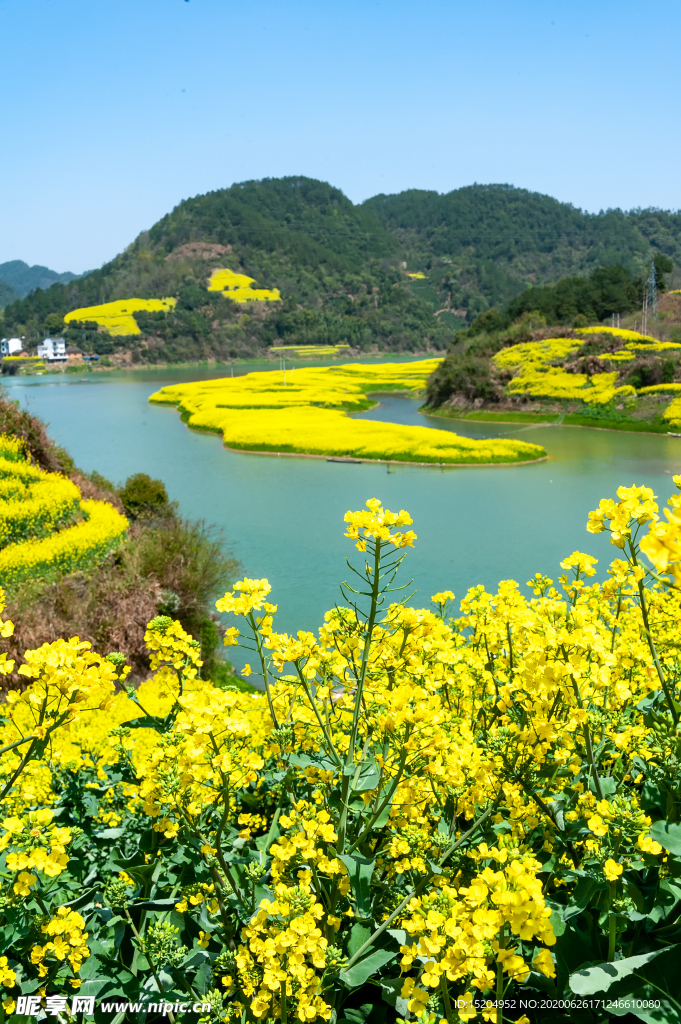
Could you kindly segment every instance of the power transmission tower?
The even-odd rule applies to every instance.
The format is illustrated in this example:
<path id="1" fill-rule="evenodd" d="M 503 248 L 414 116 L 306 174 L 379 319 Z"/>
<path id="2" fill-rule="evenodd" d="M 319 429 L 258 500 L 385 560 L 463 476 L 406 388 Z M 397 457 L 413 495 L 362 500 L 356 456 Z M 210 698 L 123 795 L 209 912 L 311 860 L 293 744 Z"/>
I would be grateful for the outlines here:
<path id="1" fill-rule="evenodd" d="M 648 308 L 655 320 L 659 320 L 655 265 L 653 260 L 651 263 L 648 279 Z"/>

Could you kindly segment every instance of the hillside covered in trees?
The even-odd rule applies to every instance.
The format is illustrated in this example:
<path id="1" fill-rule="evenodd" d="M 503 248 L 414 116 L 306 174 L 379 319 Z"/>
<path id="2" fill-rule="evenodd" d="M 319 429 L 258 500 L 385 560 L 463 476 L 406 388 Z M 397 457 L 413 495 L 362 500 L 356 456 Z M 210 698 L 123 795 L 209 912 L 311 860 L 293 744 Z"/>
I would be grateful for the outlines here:
<path id="1" fill-rule="evenodd" d="M 354 350 L 435 351 L 447 349 L 456 332 L 490 309 L 526 302 L 527 288 L 539 289 L 564 277 L 583 278 L 596 268 L 618 263 L 632 282 L 643 275 L 656 253 L 681 264 L 681 215 L 654 210 L 589 214 L 545 196 L 504 185 L 475 185 L 446 194 L 413 190 L 392 196 L 377 196 L 357 206 L 331 185 L 302 177 L 247 182 L 184 201 L 107 265 L 76 280 L 57 283 L 6 306 L 0 331 L 24 336 L 29 347 L 49 332 L 64 330 L 63 318 L 75 310 L 125 299 L 176 298 L 171 311 L 134 312 L 137 334 L 111 333 L 101 324 L 83 319 L 69 324 L 65 335 L 70 344 L 121 363 L 233 358 L 258 354 L 277 344 L 350 344 Z M 281 301 L 240 303 L 208 288 L 212 271 L 225 268 L 253 279 L 253 288 L 278 290 Z"/>

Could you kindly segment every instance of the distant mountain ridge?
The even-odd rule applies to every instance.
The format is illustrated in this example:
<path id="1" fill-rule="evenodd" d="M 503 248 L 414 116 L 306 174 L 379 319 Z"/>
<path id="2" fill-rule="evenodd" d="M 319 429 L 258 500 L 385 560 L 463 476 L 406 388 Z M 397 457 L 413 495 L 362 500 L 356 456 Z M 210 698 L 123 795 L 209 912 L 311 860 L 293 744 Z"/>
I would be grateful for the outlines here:
<path id="1" fill-rule="evenodd" d="M 23 298 L 37 288 L 46 289 L 55 283 L 67 283 L 81 276 L 70 272 L 59 273 L 40 265 L 30 266 L 22 260 L 15 260 L 0 264 L 0 281 L 11 288 L 16 297 Z M 2 298 L 2 292 L 0 292 L 0 301 Z"/>
<path id="2" fill-rule="evenodd" d="M 253 355 L 277 343 L 348 343 L 358 350 L 444 350 L 458 329 L 492 306 L 502 306 L 528 287 L 552 283 L 568 275 L 583 275 L 598 266 L 619 262 L 636 275 L 644 273 L 654 254 L 660 251 L 681 266 L 681 214 L 657 210 L 609 211 L 591 215 L 550 197 L 508 185 L 472 185 L 444 194 L 419 190 L 376 196 L 357 206 L 330 184 L 299 176 L 246 182 L 183 201 L 102 269 L 55 283 L 5 307 L 3 330 L 38 338 L 50 313 L 62 316 L 75 309 L 127 298 L 177 297 L 177 307 L 167 314 L 134 314 L 140 334 L 116 339 L 88 327 L 69 326 L 69 342 L 121 361 L 173 361 Z M 254 279 L 256 288 L 279 288 L 282 303 L 238 305 L 206 288 L 212 270 L 225 267 Z"/>

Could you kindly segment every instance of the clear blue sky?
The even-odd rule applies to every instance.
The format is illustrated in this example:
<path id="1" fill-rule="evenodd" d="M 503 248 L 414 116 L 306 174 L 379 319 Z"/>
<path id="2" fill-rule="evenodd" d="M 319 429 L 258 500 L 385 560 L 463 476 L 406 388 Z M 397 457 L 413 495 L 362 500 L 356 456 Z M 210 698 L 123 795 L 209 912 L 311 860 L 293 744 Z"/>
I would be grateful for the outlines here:
<path id="1" fill-rule="evenodd" d="M 678 69 L 681 10 L 677 0 L 568 0 L 248 0 L 0 0 L 0 101 L 2 132 L 0 168 L 0 262 L 16 258 L 78 273 L 111 258 L 183 198 L 252 178 L 298 174 L 329 180 L 357 202 L 379 192 L 396 192 L 412 187 L 448 191 L 473 182 L 505 182 L 549 194 L 589 210 L 652 205 L 675 209 L 681 206 L 680 154 L 681 76 Z"/>

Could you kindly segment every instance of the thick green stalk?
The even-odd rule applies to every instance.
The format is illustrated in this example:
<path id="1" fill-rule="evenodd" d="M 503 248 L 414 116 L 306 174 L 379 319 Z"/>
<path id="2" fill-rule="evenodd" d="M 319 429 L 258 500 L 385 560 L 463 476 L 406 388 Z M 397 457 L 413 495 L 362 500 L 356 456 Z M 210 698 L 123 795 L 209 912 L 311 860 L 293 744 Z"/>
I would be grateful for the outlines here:
<path id="1" fill-rule="evenodd" d="M 367 623 L 367 630 L 359 675 L 356 686 L 354 711 L 349 748 L 346 763 L 349 767 L 353 762 L 362 702 L 362 697 L 371 647 L 380 591 L 380 580 L 381 540 L 376 540 L 374 548 L 374 567 L 372 575 L 372 588 L 370 612 Z"/>
<path id="2" fill-rule="evenodd" d="M 144 940 L 139 933 L 127 908 L 123 908 L 123 912 L 134 934 L 137 939 L 142 951 L 147 959 L 154 978 L 158 987 L 159 995 L 163 995 L 163 988 L 153 960 L 149 951 L 146 946 Z M 171 1024 L 175 1024 L 175 1016 L 171 1011 L 167 1014 Z"/>
<path id="3" fill-rule="evenodd" d="M 345 971 L 349 970 L 358 960 L 365 951 L 388 929 L 395 919 L 399 916 L 414 897 L 419 895 L 432 879 L 452 853 L 464 843 L 479 827 L 489 816 L 495 808 L 497 801 L 494 802 L 474 823 L 469 830 L 465 833 L 444 853 L 439 862 L 436 870 L 432 870 L 417 883 L 388 917 L 374 932 L 359 949 L 344 967 Z"/>
<path id="4" fill-rule="evenodd" d="M 645 589 L 642 580 L 637 580 L 644 629 L 651 655 L 675 725 L 679 723 L 679 717 L 670 691 L 667 684 L 650 628 Z M 638 566 L 635 547 L 630 538 L 629 543 L 631 560 L 634 567 Z"/>
<path id="5" fill-rule="evenodd" d="M 31 735 L 0 748 L 0 755 L 1 755 L 8 751 L 33 740 L 37 738 L 35 736 Z"/>
<path id="6" fill-rule="evenodd" d="M 299 664 L 296 662 L 296 669 L 304 689 L 309 702 L 314 712 L 327 744 L 327 750 L 331 757 L 335 760 L 338 767 L 342 767 L 342 761 L 337 752 L 330 734 L 319 712 L 318 707 L 307 681 L 304 677 Z"/>
<path id="7" fill-rule="evenodd" d="M 248 616 L 248 620 L 251 626 L 256 644 L 261 664 L 263 677 L 268 705 L 274 728 L 278 730 L 279 724 L 274 709 L 271 697 L 269 675 L 264 654 L 262 643 L 262 639 L 257 627 L 253 613 L 251 611 Z"/>
<path id="8" fill-rule="evenodd" d="M 502 1024 L 503 1016 L 503 1012 L 502 1008 L 504 992 L 503 973 L 503 967 L 501 962 L 497 961 L 496 968 L 496 1018 L 497 1024 Z M 499 945 L 500 951 L 505 948 L 506 939 L 505 934 L 505 923 L 501 929 L 499 939 Z"/>
<path id="9" fill-rule="evenodd" d="M 608 962 L 614 962 L 616 944 L 616 915 L 611 908 L 616 895 L 617 883 L 614 881 L 609 884 L 609 907 L 610 911 L 609 922 L 608 945 Z"/>
<path id="10" fill-rule="evenodd" d="M 287 983 L 285 980 L 280 982 L 281 1019 L 281 1024 L 287 1024 Z"/>
<path id="11" fill-rule="evenodd" d="M 449 1024 L 454 1024 L 451 1004 L 449 995 L 447 979 L 446 973 L 443 973 L 440 980 L 446 1019 Z"/>

